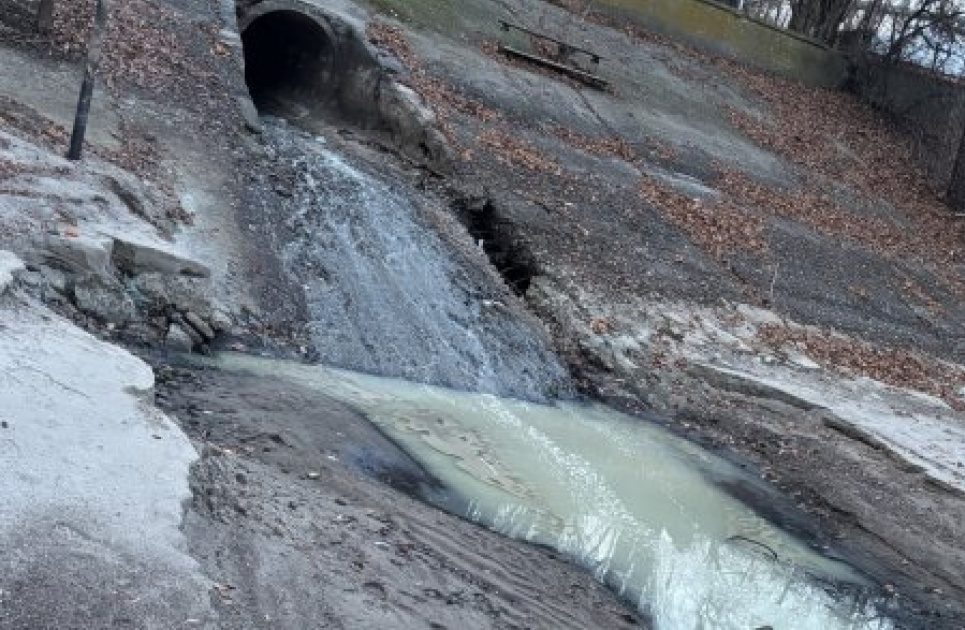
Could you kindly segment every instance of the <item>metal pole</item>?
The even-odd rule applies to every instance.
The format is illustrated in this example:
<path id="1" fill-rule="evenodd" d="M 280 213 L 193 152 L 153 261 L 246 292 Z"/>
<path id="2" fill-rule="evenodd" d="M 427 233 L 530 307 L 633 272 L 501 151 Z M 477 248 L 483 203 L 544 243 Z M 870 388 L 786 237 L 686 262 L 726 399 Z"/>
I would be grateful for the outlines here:
<path id="1" fill-rule="evenodd" d="M 102 53 L 108 0 L 98 0 L 96 9 L 95 22 L 88 44 L 84 79 L 82 85 L 75 118 L 74 126 L 70 141 L 70 147 L 66 157 L 71 160 L 81 160 L 94 87 Z"/>

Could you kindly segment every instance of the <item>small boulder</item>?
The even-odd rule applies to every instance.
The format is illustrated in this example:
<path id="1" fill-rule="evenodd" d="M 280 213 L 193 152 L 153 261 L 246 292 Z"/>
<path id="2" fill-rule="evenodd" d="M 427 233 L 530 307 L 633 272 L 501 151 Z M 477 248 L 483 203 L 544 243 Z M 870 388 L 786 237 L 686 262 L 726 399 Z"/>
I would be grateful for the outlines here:
<path id="1" fill-rule="evenodd" d="M 121 284 L 114 281 L 107 280 L 99 276 L 90 274 L 79 279 L 75 282 L 73 289 L 74 303 L 79 310 L 102 321 L 117 324 L 123 324 L 135 318 L 136 314 L 136 308 L 132 299 Z"/>
<path id="2" fill-rule="evenodd" d="M 184 319 L 207 341 L 212 341 L 215 337 L 215 333 L 211 326 L 200 317 L 192 311 L 189 311 L 184 314 Z"/>
<path id="3" fill-rule="evenodd" d="M 207 277 L 211 274 L 207 266 L 200 262 L 192 259 L 163 243 L 136 239 L 128 235 L 114 234 L 112 261 L 115 267 L 129 275 L 157 272 L 167 274 L 200 277 Z"/>
<path id="4" fill-rule="evenodd" d="M 192 338 L 181 324 L 177 323 L 172 323 L 169 327 L 166 334 L 164 342 L 166 348 L 173 351 L 180 352 L 190 352 L 194 346 L 194 342 Z"/>
<path id="5" fill-rule="evenodd" d="M 141 346 L 152 347 L 158 347 L 164 340 L 165 329 L 156 327 L 146 322 L 135 321 L 128 324 L 119 330 L 119 335 L 125 342 Z"/>
<path id="6" fill-rule="evenodd" d="M 44 286 L 59 294 L 66 295 L 69 293 L 72 279 L 68 274 L 63 271 L 45 265 L 41 265 L 39 270 Z"/>
<path id="7" fill-rule="evenodd" d="M 212 312 L 209 320 L 212 328 L 217 332 L 228 332 L 232 327 L 233 323 L 229 314 L 220 308 L 215 308 Z"/>
<path id="8" fill-rule="evenodd" d="M 179 314 L 175 314 L 171 316 L 171 324 L 178 324 L 183 331 L 192 339 L 193 346 L 197 347 L 202 345 L 205 341 L 202 335 Z"/>
<path id="9" fill-rule="evenodd" d="M 170 306 L 182 312 L 189 311 L 194 312 L 203 319 L 209 319 L 212 312 L 212 306 L 209 296 L 211 292 L 210 281 L 205 279 L 159 273 L 146 273 L 137 275 L 134 279 L 134 287 L 138 295 L 138 300 L 147 310 Z"/>
<path id="10" fill-rule="evenodd" d="M 377 103 L 381 117 L 391 131 L 394 140 L 400 151 L 408 157 L 441 174 L 451 171 L 453 161 L 452 150 L 444 135 L 438 129 L 438 121 L 432 109 L 425 104 L 413 89 L 390 80 L 380 91 Z"/>
<path id="11" fill-rule="evenodd" d="M 111 259 L 113 252 L 113 240 L 105 237 L 67 236 L 45 234 L 35 241 L 30 251 L 26 252 L 27 262 L 39 267 L 44 266 L 54 268 L 78 275 L 93 274 L 107 277 L 111 275 Z"/>

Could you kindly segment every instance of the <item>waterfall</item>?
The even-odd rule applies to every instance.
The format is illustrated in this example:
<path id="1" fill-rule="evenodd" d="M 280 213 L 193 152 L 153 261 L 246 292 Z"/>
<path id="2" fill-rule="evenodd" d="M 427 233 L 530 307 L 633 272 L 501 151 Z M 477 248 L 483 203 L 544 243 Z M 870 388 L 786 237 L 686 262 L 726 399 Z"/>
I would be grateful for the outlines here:
<path id="1" fill-rule="evenodd" d="M 324 141 L 279 123 L 268 125 L 267 137 L 295 177 L 289 213 L 272 226 L 285 269 L 304 289 L 310 337 L 321 363 L 364 372 L 472 391 L 539 400 L 567 390 L 567 375 L 534 319 L 521 317 L 500 301 L 512 297 L 486 298 L 497 293 L 494 277 L 482 280 L 479 265 L 463 261 L 433 227 L 426 225 L 412 202 L 414 191 L 401 181 L 379 180 L 325 146 Z"/>

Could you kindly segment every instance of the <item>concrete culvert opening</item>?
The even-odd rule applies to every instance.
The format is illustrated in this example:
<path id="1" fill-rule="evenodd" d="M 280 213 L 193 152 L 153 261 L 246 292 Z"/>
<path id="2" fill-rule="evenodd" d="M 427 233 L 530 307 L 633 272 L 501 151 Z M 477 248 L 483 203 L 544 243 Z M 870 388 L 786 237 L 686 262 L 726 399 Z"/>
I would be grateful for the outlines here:
<path id="1" fill-rule="evenodd" d="M 297 11 L 275 11 L 255 19 L 242 34 L 244 48 L 246 81 L 253 101 L 261 113 L 285 114 L 290 105 L 301 102 L 322 101 L 332 97 L 331 90 L 334 43 L 329 33 L 317 21 Z"/>
<path id="2" fill-rule="evenodd" d="M 383 134 L 405 156 L 438 172 L 447 170 L 450 163 L 450 152 L 445 138 L 435 126 L 435 117 L 412 90 L 395 82 L 383 67 L 378 54 L 365 39 L 364 31 L 340 18 L 314 9 L 307 12 L 283 8 L 271 10 L 259 2 L 250 10 L 241 9 L 239 13 L 249 93 L 259 113 L 283 118 L 317 131 L 316 124 L 349 124 L 366 131 Z"/>

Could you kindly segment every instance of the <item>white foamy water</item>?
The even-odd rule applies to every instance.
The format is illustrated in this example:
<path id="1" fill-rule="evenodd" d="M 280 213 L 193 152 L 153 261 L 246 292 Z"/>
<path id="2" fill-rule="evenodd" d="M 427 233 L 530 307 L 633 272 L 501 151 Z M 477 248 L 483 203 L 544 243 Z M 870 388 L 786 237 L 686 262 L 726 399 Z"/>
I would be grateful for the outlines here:
<path id="1" fill-rule="evenodd" d="M 364 169 L 297 129 L 270 123 L 265 132 L 275 145 L 279 167 L 290 170 L 293 181 L 292 197 L 266 226 L 288 277 L 294 278 L 304 295 L 308 336 L 321 362 L 342 368 L 475 391 L 538 400 L 568 389 L 568 376 L 537 328 L 501 309 L 486 307 L 479 298 L 488 291 L 471 274 L 466 262 L 457 257 L 432 226 L 427 226 L 417 209 L 418 196 L 405 183 Z"/>
<path id="2" fill-rule="evenodd" d="M 651 616 L 657 629 L 731 628 L 745 630 L 769 626 L 777 629 L 885 629 L 893 627 L 865 599 L 841 593 L 860 591 L 864 581 L 849 566 L 821 555 L 760 516 L 722 489 L 722 484 L 757 484 L 734 466 L 652 424 L 597 405 L 566 403 L 538 405 L 332 369 L 228 354 L 218 359 L 222 368 L 251 371 L 290 380 L 324 393 L 361 411 L 447 485 L 471 502 L 468 518 L 510 536 L 554 547 L 589 569 Z M 856 587 L 841 590 L 829 583 Z"/>

